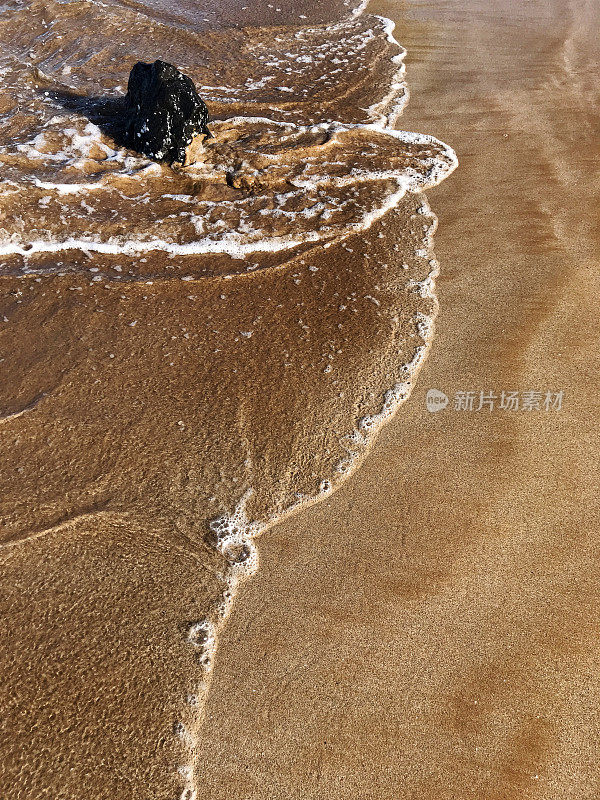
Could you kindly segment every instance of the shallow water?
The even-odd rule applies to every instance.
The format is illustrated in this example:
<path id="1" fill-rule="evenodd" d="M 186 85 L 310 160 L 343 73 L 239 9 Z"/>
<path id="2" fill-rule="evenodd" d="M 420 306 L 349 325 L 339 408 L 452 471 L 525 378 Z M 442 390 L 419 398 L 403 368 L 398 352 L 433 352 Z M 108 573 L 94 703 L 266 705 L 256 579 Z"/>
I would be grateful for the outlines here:
<path id="1" fill-rule="evenodd" d="M 196 33 L 121 9 L 82 3 L 32 5 L 5 14 L 2 34 L 7 45 L 3 57 L 4 107 L 0 153 L 4 178 L 1 202 L 5 222 L 0 241 L 4 272 L 36 273 L 100 269 L 108 279 L 142 275 L 215 274 L 242 272 L 257 268 L 245 258 L 255 253 L 279 253 L 306 244 L 337 241 L 365 230 L 397 204 L 405 192 L 424 189 L 438 182 L 456 166 L 453 151 L 433 138 L 387 130 L 406 101 L 402 56 L 384 20 L 363 16 L 333 27 L 281 29 L 274 41 L 261 29 L 242 36 L 237 30 Z M 118 146 L 124 112 L 123 91 L 129 67 L 137 60 L 152 59 L 158 47 L 191 75 L 212 109 L 214 138 L 199 149 L 197 161 L 189 167 L 171 170 Z M 375 78 L 381 87 L 379 98 L 366 84 Z M 217 76 L 208 69 L 213 62 L 227 65 Z M 193 258 L 207 254 L 231 257 L 215 261 Z M 124 16 L 128 24 L 126 43 L 120 40 Z M 351 64 L 353 72 L 350 82 L 342 79 Z M 128 255 L 127 269 L 115 261 Z M 79 30 L 92 28 L 82 43 Z M 127 64 L 118 54 L 127 45 Z M 224 86 L 207 85 L 217 77 Z M 167 260 L 184 256 L 176 265 Z M 90 259 L 92 253 L 110 257 Z"/>
<path id="2" fill-rule="evenodd" d="M 85 789 L 96 798 L 135 793 L 143 797 L 194 796 L 196 779 L 190 764 L 219 634 L 241 581 L 258 568 L 255 537 L 281 516 L 329 493 L 361 462 L 379 428 L 407 398 L 431 342 L 438 266 L 431 247 L 436 221 L 421 191 L 439 182 L 457 166 L 453 151 L 436 139 L 391 129 L 407 100 L 402 57 L 387 21 L 362 14 L 322 26 L 292 15 L 288 27 L 244 29 L 179 8 L 177 18 L 158 4 L 8 3 L 0 17 L 3 81 L 0 129 L 2 330 L 1 435 L 4 469 L 0 491 L 3 520 L 4 616 L 10 627 L 4 670 L 9 671 L 3 725 L 9 739 L 2 780 L 25 797 L 76 797 Z M 159 57 L 175 63 L 193 78 L 210 107 L 214 137 L 192 167 L 172 169 L 123 150 L 114 124 L 132 63 Z"/>

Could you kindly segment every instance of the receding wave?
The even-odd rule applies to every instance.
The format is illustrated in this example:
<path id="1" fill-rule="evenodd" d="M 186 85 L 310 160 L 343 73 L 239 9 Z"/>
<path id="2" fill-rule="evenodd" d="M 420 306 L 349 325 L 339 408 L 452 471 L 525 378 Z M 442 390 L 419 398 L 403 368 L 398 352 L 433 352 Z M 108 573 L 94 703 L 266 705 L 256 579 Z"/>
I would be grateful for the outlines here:
<path id="1" fill-rule="evenodd" d="M 384 61 L 395 69 L 392 91 L 367 109 L 367 121 L 356 122 L 365 113 L 350 102 L 373 72 L 371 59 L 391 38 L 386 21 L 355 19 L 339 25 L 336 37 L 327 26 L 277 35 L 275 49 L 259 30 L 237 57 L 224 59 L 230 86 L 215 87 L 203 84 L 201 70 L 191 71 L 217 114 L 243 109 L 244 116 L 231 116 L 213 123 L 214 141 L 208 142 L 195 165 L 177 171 L 136 156 L 118 145 L 107 133 L 123 111 L 115 92 L 124 79 L 121 71 L 107 87 L 116 51 L 104 18 L 115 12 L 86 3 L 70 3 L 66 15 L 60 6 L 30 4 L 8 18 L 5 35 L 12 43 L 5 58 L 4 80 L 9 106 L 3 117 L 5 141 L 0 148 L 2 168 L 0 250 L 6 272 L 60 271 L 55 254 L 74 250 L 106 256 L 131 257 L 126 276 L 136 275 L 136 256 L 154 252 L 175 256 L 228 255 L 238 262 L 254 252 L 276 252 L 307 244 L 337 240 L 365 230 L 399 202 L 407 191 L 418 191 L 436 184 L 456 166 L 453 151 L 432 137 L 404 133 L 386 127 L 386 110 L 397 109 L 399 96 L 404 99 L 402 54 L 391 55 Z M 218 64 L 223 50 L 230 52 L 238 33 L 228 31 L 209 49 Z M 189 61 L 190 31 L 168 29 L 171 36 Z M 94 24 L 92 37 L 81 54 L 76 25 Z M 351 65 L 355 76 L 347 91 L 338 92 L 343 72 Z M 131 28 L 166 28 L 136 14 Z M 121 264 L 98 262 L 116 280 L 122 275 Z M 71 262 L 70 269 L 90 268 L 88 257 Z M 225 272 L 242 272 L 248 265 L 232 263 Z M 200 263 L 196 274 L 210 274 L 210 265 Z M 51 45 L 61 37 L 60 61 Z M 105 77 L 103 87 L 93 80 L 99 72 Z M 147 50 L 134 38 L 142 58 Z M 255 110 L 268 111 L 270 116 L 254 116 Z M 90 80 L 99 94 L 90 97 Z M 71 58 L 61 57 L 71 43 Z M 35 31 L 36 13 L 43 32 Z M 248 76 L 240 85 L 239 72 Z M 148 266 L 138 272 L 147 277 Z"/>
<path id="2" fill-rule="evenodd" d="M 176 15 L 156 4 L 8 0 L 0 17 L 0 280 L 3 286 L 0 335 L 4 375 L 0 395 L 5 462 L 19 465 L 0 480 L 0 504 L 5 522 L 1 553 L 15 576 L 46 577 L 39 594 L 45 622 L 57 629 L 65 622 L 59 593 L 50 589 L 56 571 L 86 598 L 71 611 L 73 632 L 101 618 L 105 635 L 87 640 L 88 660 L 73 661 L 54 693 L 77 697 L 93 719 L 67 709 L 37 725 L 30 751 L 53 752 L 59 765 L 65 740 L 57 732 L 85 726 L 69 752 L 86 747 L 87 725 L 137 711 L 136 680 L 158 694 L 146 705 L 144 730 L 113 732 L 134 795 L 151 782 L 157 796 L 197 797 L 202 776 L 193 758 L 219 635 L 242 581 L 259 567 L 255 538 L 278 519 L 332 492 L 368 452 L 378 430 L 407 398 L 431 343 L 437 304 L 434 289 L 438 266 L 432 249 L 436 220 L 422 192 L 442 181 L 458 164 L 451 148 L 433 137 L 393 128 L 408 98 L 401 47 L 394 40 L 390 21 L 358 12 L 335 24 L 246 28 L 220 27 L 183 5 Z M 167 59 L 191 76 L 210 109 L 212 135 L 189 167 L 168 168 L 125 148 L 118 137 L 125 85 L 133 62 Z M 169 658 L 136 658 L 135 682 L 121 679 L 124 694 L 94 690 L 89 664 L 118 658 L 105 643 L 112 635 L 137 654 L 157 636 Z M 94 746 L 106 798 L 121 790 L 112 750 L 99 733 Z M 27 652 L 35 614 L 17 577 L 8 589 Z M 78 797 L 89 778 L 83 756 L 53 778 L 65 797 Z M 112 613 L 106 595 L 148 609 L 161 596 L 160 612 Z M 38 757 L 27 797 L 41 796 L 52 783 Z M 38 696 L 24 676 L 15 708 L 25 717 Z M 11 750 L 6 773 L 17 781 L 23 767 Z M 89 560 L 108 541 L 113 561 Z"/>
<path id="3" fill-rule="evenodd" d="M 93 123 L 61 132 L 62 117 L 28 143 L 16 145 L 17 155 L 4 154 L 7 177 L 0 201 L 5 222 L 0 243 L 0 256 L 21 255 L 21 270 L 57 270 L 56 265 L 36 268 L 35 255 L 72 250 L 118 256 L 134 256 L 159 251 L 178 256 L 226 254 L 239 260 L 255 252 L 276 252 L 309 243 L 336 241 L 367 230 L 408 192 L 431 187 L 454 167 L 452 152 L 432 137 L 384 130 L 374 125 L 347 125 L 328 123 L 307 127 L 260 118 L 238 117 L 213 124 L 215 145 L 207 144 L 201 163 L 177 172 L 145 163 L 109 146 Z"/>

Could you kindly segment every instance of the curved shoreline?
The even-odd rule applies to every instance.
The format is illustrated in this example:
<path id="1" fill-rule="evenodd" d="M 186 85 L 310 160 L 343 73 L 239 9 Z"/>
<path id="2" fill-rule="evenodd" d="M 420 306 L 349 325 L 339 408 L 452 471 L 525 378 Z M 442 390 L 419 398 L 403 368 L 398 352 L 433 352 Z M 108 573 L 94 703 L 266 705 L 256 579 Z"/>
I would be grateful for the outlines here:
<path id="1" fill-rule="evenodd" d="M 221 599 L 217 604 L 214 615 L 198 622 L 207 632 L 207 658 L 202 693 L 194 698 L 197 711 L 196 727 L 201 726 L 218 645 L 218 638 L 230 615 L 241 583 L 256 573 L 259 567 L 259 555 L 255 540 L 275 525 L 331 495 L 360 465 L 367 456 L 382 427 L 393 418 L 400 407 L 409 399 L 413 384 L 432 346 L 437 305 L 435 294 L 435 279 L 439 273 L 439 266 L 433 255 L 432 241 L 438 222 L 423 196 L 425 212 L 431 220 L 427 236 L 431 270 L 423 284 L 423 289 L 435 302 L 433 314 L 420 320 L 423 343 L 412 363 L 403 366 L 403 374 L 396 385 L 386 392 L 380 412 L 360 420 L 358 425 L 347 437 L 348 442 L 355 442 L 357 449 L 353 451 L 348 446 L 348 458 L 338 464 L 337 474 L 323 481 L 319 493 L 310 497 L 304 497 L 284 511 L 265 521 L 248 521 L 245 511 L 248 494 L 243 497 L 231 514 L 223 513 L 209 523 L 209 527 L 220 535 L 215 546 L 224 555 L 231 544 L 244 547 L 248 550 L 250 568 L 233 564 L 225 579 L 226 588 Z M 369 125 L 400 139 L 404 136 L 424 136 L 390 129 L 402 112 L 409 98 L 408 89 L 403 82 L 393 84 L 387 96 L 370 108 L 369 112 L 389 103 L 394 110 L 388 114 L 381 114 L 378 122 Z M 192 758 L 189 765 L 184 765 L 182 774 L 187 776 L 188 781 L 184 787 L 181 800 L 196 800 L 196 790 Z M 400 54 L 394 57 L 401 66 L 398 73 L 403 79 L 405 72 L 404 59 L 406 52 L 393 37 L 395 23 L 388 19 L 385 26 L 386 36 L 400 48 Z M 444 144 L 451 157 L 453 165 L 448 175 L 458 166 L 458 160 L 453 150 Z M 357 15 L 364 13 L 368 4 L 368 0 L 360 5 Z M 399 90 L 402 99 L 396 108 L 393 103 Z M 195 733 L 187 732 L 191 736 L 190 749 L 193 750 Z M 447 176 L 443 174 L 432 186 Z"/>

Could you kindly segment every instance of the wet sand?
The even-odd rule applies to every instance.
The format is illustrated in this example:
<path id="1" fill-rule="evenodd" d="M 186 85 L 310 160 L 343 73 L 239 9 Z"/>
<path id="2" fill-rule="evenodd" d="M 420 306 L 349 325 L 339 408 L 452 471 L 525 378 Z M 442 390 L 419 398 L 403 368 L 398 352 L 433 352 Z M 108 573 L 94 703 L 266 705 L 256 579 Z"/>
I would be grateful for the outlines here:
<path id="1" fill-rule="evenodd" d="M 439 267 L 432 250 L 436 221 L 422 190 L 436 187 L 458 164 L 451 148 L 437 139 L 391 129 L 406 101 L 401 50 L 384 19 L 350 14 L 334 25 L 311 27 L 309 17 L 283 3 L 262 20 L 279 28 L 240 29 L 217 19 L 199 19 L 191 5 L 172 12 L 166 3 L 68 3 L 10 0 L 0 17 L 1 108 L 0 382 L 0 543 L 2 623 L 0 795 L 24 798 L 198 798 L 206 770 L 197 758 L 206 699 L 210 694 L 217 645 L 242 584 L 258 569 L 257 538 L 272 522 L 331 494 L 366 457 L 379 429 L 408 398 L 430 347 L 437 304 L 433 283 Z M 189 166 L 159 165 L 125 149 L 119 123 L 128 71 L 137 59 L 152 60 L 159 53 L 188 71 L 210 105 L 213 139 L 197 151 L 201 160 Z"/>
<path id="2" fill-rule="evenodd" d="M 461 168 L 436 191 L 434 207 L 440 221 L 435 250 L 443 268 L 437 282 L 440 307 L 433 348 L 410 400 L 380 436 L 367 461 L 333 497 L 269 531 L 260 542 L 261 570 L 243 589 L 221 642 L 197 758 L 203 798 L 410 798 L 414 800 L 521 800 L 528 798 L 591 800 L 599 795 L 598 578 L 598 328 L 595 304 L 600 238 L 598 228 L 598 9 L 586 2 L 383 2 L 369 7 L 397 21 L 396 36 L 406 48 L 410 101 L 401 126 L 427 132 L 453 143 Z M 453 396 L 458 391 L 564 390 L 562 411 L 425 411 L 425 395 L 433 387 Z"/>

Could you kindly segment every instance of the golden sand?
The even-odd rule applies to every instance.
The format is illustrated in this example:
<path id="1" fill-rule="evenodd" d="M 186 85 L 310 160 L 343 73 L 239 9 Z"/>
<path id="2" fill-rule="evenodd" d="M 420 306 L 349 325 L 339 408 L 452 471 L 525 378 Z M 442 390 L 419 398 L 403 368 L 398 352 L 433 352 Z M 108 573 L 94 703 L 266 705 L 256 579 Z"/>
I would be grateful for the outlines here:
<path id="1" fill-rule="evenodd" d="M 598 328 L 595 304 L 599 247 L 598 222 L 598 8 L 594 3 L 377 2 L 369 8 L 396 20 L 396 36 L 408 50 L 407 69 L 411 98 L 401 125 L 434 134 L 454 145 L 462 166 L 435 194 L 434 208 L 440 220 L 435 249 L 442 265 L 438 286 L 440 306 L 433 349 L 410 400 L 381 435 L 367 462 L 332 498 L 270 531 L 260 542 L 261 571 L 243 590 L 222 640 L 198 760 L 204 773 L 203 798 L 357 798 L 405 800 L 580 800 L 599 796 L 598 577 Z M 561 412 L 426 411 L 425 396 L 432 387 L 453 395 L 459 391 L 564 390 Z"/>
<path id="2" fill-rule="evenodd" d="M 59 266 L 49 257 L 42 278 L 23 277 L 12 260 L 3 287 L 2 437 L 3 587 L 2 794 L 8 798 L 174 799 L 335 798 L 386 800 L 590 800 L 598 794 L 597 522 L 594 376 L 598 367 L 594 295 L 598 254 L 597 11 L 586 3 L 450 2 L 385 3 L 371 9 L 396 20 L 396 38 L 407 48 L 411 102 L 400 121 L 403 128 L 432 134 L 456 148 L 462 167 L 430 197 L 440 221 L 435 250 L 441 263 L 437 333 L 413 394 L 382 433 L 359 470 L 331 497 L 267 531 L 259 541 L 261 569 L 241 588 L 214 655 L 208 619 L 217 619 L 239 569 L 255 555 L 248 539 L 221 539 L 207 524 L 253 488 L 247 519 L 260 520 L 289 508 L 297 493 L 312 497 L 348 453 L 342 437 L 381 408 L 382 397 L 429 339 L 417 320 L 435 314 L 435 299 L 423 289 L 430 271 L 432 217 L 422 196 L 410 194 L 365 237 L 334 242 L 328 250 L 294 252 L 290 260 L 253 259 L 248 274 L 234 277 L 224 256 L 207 280 L 200 260 L 193 276 L 169 261 L 130 259 L 123 283 L 116 259 L 81 254 Z M 564 391 L 561 411 L 453 411 L 456 392 Z M 151 41 L 145 20 L 132 17 L 128 36 L 137 49 Z M 433 415 L 424 400 L 431 387 L 448 393 L 450 406 Z M 346 111 L 356 114 L 370 74 L 362 72 Z M 84 66 L 91 91 L 100 91 L 94 57 Z M 52 73 L 52 47 L 43 40 L 39 60 Z M 173 54 L 186 53 L 188 33 L 169 42 Z M 371 444 L 366 439 L 352 456 L 360 459 Z M 276 102 L 267 91 L 256 110 Z M 331 109 L 343 109 L 345 97 L 333 98 Z"/>

